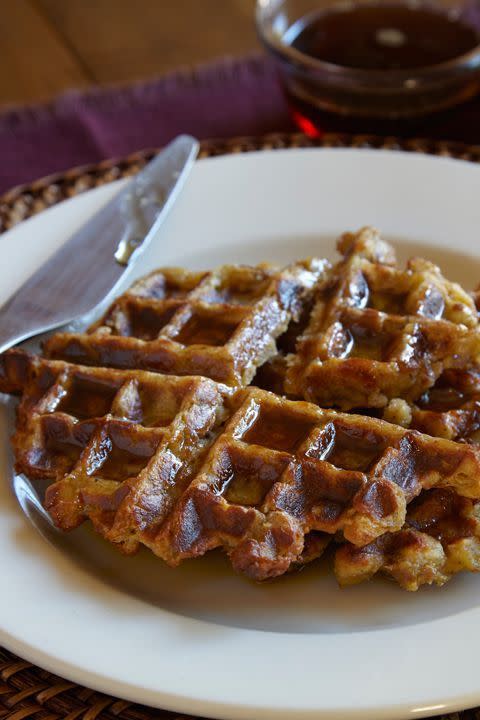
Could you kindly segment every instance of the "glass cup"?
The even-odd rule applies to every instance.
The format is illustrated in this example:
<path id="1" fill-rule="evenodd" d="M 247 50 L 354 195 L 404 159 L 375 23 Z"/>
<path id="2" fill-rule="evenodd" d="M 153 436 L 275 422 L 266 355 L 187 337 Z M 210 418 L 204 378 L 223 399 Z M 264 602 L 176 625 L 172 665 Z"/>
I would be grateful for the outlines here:
<path id="1" fill-rule="evenodd" d="M 425 3 L 397 0 L 357 0 L 340 3 L 327 0 L 257 0 L 256 21 L 261 40 L 278 65 L 293 119 L 302 131 L 314 136 L 326 131 L 367 132 L 408 136 L 428 133 L 428 125 L 433 117 L 475 96 L 480 91 L 480 0 L 471 0 L 467 3 L 456 0 L 441 0 Z M 362 34 L 362 17 L 385 8 L 407 10 L 409 23 L 411 13 L 433 13 L 431 25 L 427 16 L 427 33 L 423 27 L 423 38 L 427 37 L 431 57 L 447 55 L 438 62 L 414 64 L 406 53 L 409 67 L 393 66 L 388 59 L 392 47 L 398 57 L 398 48 L 409 36 L 396 27 L 378 27 L 374 39 L 368 39 L 367 47 L 376 46 L 372 57 L 353 58 L 358 37 Z M 330 36 L 326 48 L 309 52 L 302 41 L 307 28 L 319 19 L 333 16 L 348 18 L 346 40 L 342 42 L 342 27 L 338 28 L 333 62 Z M 437 25 L 447 23 L 446 29 L 453 44 L 453 55 L 449 58 L 442 32 L 436 37 Z M 353 16 L 338 16 L 339 12 L 353 12 Z M 459 55 L 455 54 L 455 46 L 463 47 Z"/>

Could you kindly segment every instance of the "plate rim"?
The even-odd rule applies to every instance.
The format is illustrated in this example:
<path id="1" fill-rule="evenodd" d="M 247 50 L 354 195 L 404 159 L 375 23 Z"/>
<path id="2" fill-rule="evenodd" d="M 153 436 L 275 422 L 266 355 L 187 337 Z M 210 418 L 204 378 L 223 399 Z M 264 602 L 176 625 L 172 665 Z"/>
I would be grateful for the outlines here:
<path id="1" fill-rule="evenodd" d="M 425 154 L 456 159 L 480 164 L 480 144 L 469 144 L 457 141 L 431 139 L 422 137 L 407 138 L 391 135 L 385 137 L 371 134 L 325 133 L 318 138 L 297 132 L 274 132 L 262 135 L 207 139 L 200 142 L 199 159 L 226 155 L 265 151 L 306 148 L 350 148 L 396 151 Z M 163 148 L 145 148 L 121 157 L 108 158 L 99 162 L 78 165 L 64 171 L 53 173 L 30 182 L 15 186 L 0 196 L 0 234 L 32 216 L 62 201 L 99 186 L 135 174 Z"/>

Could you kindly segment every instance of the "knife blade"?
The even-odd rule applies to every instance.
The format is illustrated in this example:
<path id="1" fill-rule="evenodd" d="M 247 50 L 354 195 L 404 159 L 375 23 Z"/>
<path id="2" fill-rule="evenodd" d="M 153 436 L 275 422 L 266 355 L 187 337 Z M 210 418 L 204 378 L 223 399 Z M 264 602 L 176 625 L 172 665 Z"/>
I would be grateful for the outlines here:
<path id="1" fill-rule="evenodd" d="M 181 135 L 174 140 L 117 194 L 62 245 L 15 293 L 0 309 L 0 353 L 22 341 L 70 322 L 91 310 L 113 293 L 122 278 L 154 238 L 182 188 L 198 154 L 199 144 L 196 139 L 187 135 Z"/>

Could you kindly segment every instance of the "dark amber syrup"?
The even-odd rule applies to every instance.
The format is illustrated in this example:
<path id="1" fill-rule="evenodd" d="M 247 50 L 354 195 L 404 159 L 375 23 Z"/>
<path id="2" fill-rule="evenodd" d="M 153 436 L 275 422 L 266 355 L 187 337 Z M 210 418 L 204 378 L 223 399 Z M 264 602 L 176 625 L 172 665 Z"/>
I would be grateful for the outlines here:
<path id="1" fill-rule="evenodd" d="M 425 2 L 405 3 L 376 0 L 378 2 L 343 3 L 329 10 L 309 14 L 291 26 L 284 37 L 285 41 L 294 48 L 311 57 L 338 67 L 375 72 L 411 71 L 413 78 L 419 69 L 435 67 L 463 56 L 474 50 L 480 43 L 480 29 L 467 21 L 466 17 L 442 10 Z M 444 104 L 445 108 L 424 113 L 418 112 L 419 98 L 410 118 L 405 112 L 400 119 L 394 111 L 383 114 L 366 112 L 327 111 L 322 105 L 307 101 L 305 95 L 299 95 L 287 86 L 287 97 L 294 122 L 309 135 L 318 136 L 326 132 L 371 133 L 382 135 L 438 137 L 468 141 L 472 138 L 464 124 L 457 122 L 458 109 Z M 465 101 L 476 92 L 475 88 L 464 92 Z"/>
<path id="2" fill-rule="evenodd" d="M 376 70 L 404 70 L 430 66 L 449 61 L 473 50 L 479 42 L 478 32 L 458 17 L 422 4 L 392 4 L 385 2 L 378 2 L 351 6 L 346 5 L 334 10 L 309 15 L 290 29 L 288 41 L 293 47 L 310 56 L 328 63 L 357 69 Z"/>

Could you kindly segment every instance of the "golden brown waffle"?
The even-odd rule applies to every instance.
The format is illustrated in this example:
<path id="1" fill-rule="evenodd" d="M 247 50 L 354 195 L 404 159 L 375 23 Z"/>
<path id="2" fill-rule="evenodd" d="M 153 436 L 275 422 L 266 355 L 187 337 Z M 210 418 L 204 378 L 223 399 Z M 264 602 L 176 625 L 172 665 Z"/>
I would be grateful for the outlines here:
<path id="1" fill-rule="evenodd" d="M 278 575 L 322 550 L 326 539 L 313 533 L 342 533 L 349 541 L 363 546 L 388 531 L 400 530 L 405 520 L 406 504 L 426 488 L 438 486 L 452 487 L 467 498 L 480 498 L 480 453 L 473 446 L 432 438 L 378 420 L 321 409 L 308 403 L 289 401 L 255 388 L 235 391 L 203 378 L 165 376 L 154 373 L 93 368 L 25 356 L 21 351 L 10 351 L 0 360 L 0 391 L 23 392 L 14 442 L 18 469 L 31 477 L 49 477 L 57 481 L 47 489 L 46 505 L 59 528 L 71 529 L 89 517 L 98 531 L 129 553 L 142 543 L 173 565 L 217 547 L 225 548 L 235 568 L 258 580 Z"/>
<path id="2" fill-rule="evenodd" d="M 413 428 L 428 434 L 453 440 L 463 440 L 478 444 L 480 440 L 480 372 L 476 370 L 469 371 L 449 370 L 443 373 L 433 387 L 424 393 L 416 403 L 411 404 L 399 399 L 393 400 L 385 409 L 383 417 L 390 422 Z"/>
<path id="3" fill-rule="evenodd" d="M 308 403 L 287 401 L 269 393 L 251 389 L 236 394 L 243 401 L 212 448 L 200 473 L 191 484 L 169 520 L 169 534 L 161 554 L 174 551 L 169 561 L 195 556 L 221 544 L 228 548 L 235 567 L 258 579 L 282 573 L 302 549 L 304 535 L 314 530 L 332 534 L 340 531 L 353 543 L 361 545 L 395 527 L 400 528 L 405 520 L 405 505 L 425 487 L 443 485 L 455 487 L 463 494 L 477 498 L 480 485 L 478 452 L 472 448 L 412 433 L 374 419 L 322 410 Z M 212 534 L 204 533 L 213 517 L 216 523 Z M 246 534 L 241 518 L 250 517 Z"/>
<path id="4" fill-rule="evenodd" d="M 381 240 L 373 228 L 365 228 L 356 234 L 346 234 L 340 239 L 339 249 L 345 258 L 334 268 L 330 283 L 322 284 L 307 327 L 298 340 L 295 354 L 290 357 L 285 386 L 287 394 L 315 402 L 323 406 L 336 406 L 343 409 L 384 407 L 393 397 L 415 402 L 432 385 L 445 369 L 475 367 L 480 359 L 480 335 L 477 312 L 472 298 L 458 285 L 445 280 L 436 266 L 422 259 L 411 259 L 404 270 L 398 269 L 392 249 Z"/>
<path id="5" fill-rule="evenodd" d="M 0 357 L 0 392 L 23 393 L 17 412 L 17 425 L 13 441 L 17 471 L 25 473 L 29 478 L 60 480 L 67 475 L 69 482 L 49 487 L 46 504 L 55 522 L 64 529 L 71 529 L 89 517 L 97 529 L 104 532 L 108 529 L 123 498 L 132 485 L 140 488 L 145 468 L 149 466 L 149 482 L 142 497 L 144 513 L 157 481 L 155 472 L 165 475 L 162 499 L 155 495 L 155 502 L 168 506 L 181 491 L 182 485 L 197 466 L 209 442 L 211 433 L 221 420 L 224 400 L 230 390 L 206 378 L 163 376 L 143 371 L 129 371 L 84 367 L 28 356 L 20 351 L 10 351 Z M 137 549 L 138 541 L 125 536 L 122 550 L 129 552 Z M 74 477 L 78 465 L 86 470 L 76 485 Z M 85 466 L 80 459 L 86 451 L 88 458 Z M 136 512 L 142 513 L 141 503 Z"/>
<path id="6" fill-rule="evenodd" d="M 308 325 L 316 293 L 312 293 L 312 295 L 305 304 L 299 317 L 291 319 L 286 330 L 277 340 L 277 353 L 265 363 L 259 367 L 252 381 L 252 385 L 281 395 L 285 395 L 285 385 L 289 362 L 295 351 L 298 339 L 304 332 Z M 320 275 L 315 286 L 316 292 L 330 282 L 331 271 L 325 267 L 325 272 Z M 296 396 L 291 399 L 301 399 Z"/>
<path id="7" fill-rule="evenodd" d="M 454 490 L 445 488 L 425 491 L 409 505 L 405 527 L 397 533 L 388 533 L 367 546 L 359 548 L 348 543 L 343 545 L 335 553 L 335 573 L 341 585 L 356 584 L 371 578 L 379 571 L 393 578 L 405 589 L 414 591 L 424 584 L 442 585 L 454 575 L 462 570 L 476 572 L 480 571 L 480 505 L 477 501 L 459 496 Z"/>
<path id="8" fill-rule="evenodd" d="M 249 384 L 257 368 L 276 352 L 275 339 L 286 330 L 291 320 L 299 317 L 313 290 L 313 286 L 328 265 L 323 261 L 298 263 L 281 270 L 265 265 L 255 267 L 239 266 L 224 266 L 213 272 L 196 273 L 178 269 L 161 269 L 141 280 L 114 302 L 103 318 L 85 333 L 58 333 L 45 344 L 45 354 L 51 358 L 93 366 L 139 369 L 178 375 L 202 375 L 233 386 Z"/>

